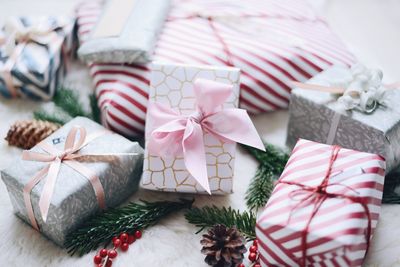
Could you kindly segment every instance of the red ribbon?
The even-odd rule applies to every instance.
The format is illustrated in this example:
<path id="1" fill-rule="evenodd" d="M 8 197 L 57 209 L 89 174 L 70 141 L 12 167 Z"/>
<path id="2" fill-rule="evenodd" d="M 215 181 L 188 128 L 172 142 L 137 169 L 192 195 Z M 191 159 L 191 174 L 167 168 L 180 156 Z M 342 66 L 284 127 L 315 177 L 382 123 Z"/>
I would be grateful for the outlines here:
<path id="1" fill-rule="evenodd" d="M 311 222 L 318 212 L 325 200 L 335 198 L 340 198 L 352 201 L 354 203 L 360 204 L 363 208 L 368 221 L 367 231 L 365 235 L 366 239 L 367 247 L 365 254 L 367 254 L 369 248 L 371 233 L 372 233 L 371 216 L 368 206 L 368 200 L 366 197 L 362 197 L 351 195 L 327 192 L 327 188 L 333 185 L 337 186 L 338 185 L 345 187 L 350 190 L 357 192 L 349 186 L 337 183 L 329 183 L 333 165 L 338 156 L 341 146 L 333 146 L 332 152 L 328 168 L 324 177 L 320 185 L 314 187 L 290 181 L 279 180 L 277 183 L 281 183 L 289 185 L 294 185 L 300 187 L 300 188 L 292 192 L 291 196 L 298 193 L 305 193 L 306 195 L 292 210 L 292 211 L 308 203 L 315 204 L 312 212 L 301 235 L 301 241 L 302 257 L 299 261 L 299 265 L 305 267 L 307 262 L 307 238 Z"/>
<path id="2" fill-rule="evenodd" d="M 188 16 L 178 17 L 171 17 L 167 19 L 167 21 L 171 21 L 183 19 L 190 19 L 201 18 L 207 20 L 214 34 L 222 46 L 222 48 L 227 57 L 227 58 L 226 62 L 227 66 L 235 66 L 233 63 L 233 55 L 230 50 L 229 47 L 215 25 L 215 19 L 218 18 L 218 15 L 215 16 L 211 15 L 205 15 L 196 13 Z M 289 17 L 278 15 L 274 16 L 266 14 L 259 14 L 255 15 L 247 14 L 240 14 L 232 17 L 245 18 L 277 18 L 284 19 Z M 290 19 L 299 20 L 301 21 L 305 19 L 293 18 L 292 18 Z M 313 20 L 316 21 L 324 21 L 322 20 L 317 18 Z"/>

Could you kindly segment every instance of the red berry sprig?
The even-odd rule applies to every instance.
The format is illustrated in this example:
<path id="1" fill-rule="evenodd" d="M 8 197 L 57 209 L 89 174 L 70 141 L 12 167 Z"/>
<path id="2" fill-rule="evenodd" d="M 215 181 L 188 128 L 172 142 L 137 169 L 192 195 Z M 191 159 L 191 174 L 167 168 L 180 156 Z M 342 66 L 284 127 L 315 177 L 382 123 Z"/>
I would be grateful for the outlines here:
<path id="1" fill-rule="evenodd" d="M 251 263 L 249 267 L 261 267 L 260 261 L 259 258 L 258 244 L 258 240 L 257 239 L 253 241 L 252 245 L 249 249 L 249 254 L 248 258 Z M 237 267 L 244 267 L 246 266 L 242 263 Z"/>
<path id="2" fill-rule="evenodd" d="M 124 252 L 128 250 L 129 249 L 129 245 L 133 244 L 136 240 L 141 238 L 142 236 L 142 232 L 138 230 L 133 233 L 134 234 L 122 233 L 118 236 L 116 236 L 112 238 L 113 248 L 108 250 L 104 248 L 99 251 L 99 253 L 94 256 L 94 264 L 98 267 L 111 267 L 113 263 L 113 259 L 115 259 L 118 255 L 117 249 L 119 248 Z"/>

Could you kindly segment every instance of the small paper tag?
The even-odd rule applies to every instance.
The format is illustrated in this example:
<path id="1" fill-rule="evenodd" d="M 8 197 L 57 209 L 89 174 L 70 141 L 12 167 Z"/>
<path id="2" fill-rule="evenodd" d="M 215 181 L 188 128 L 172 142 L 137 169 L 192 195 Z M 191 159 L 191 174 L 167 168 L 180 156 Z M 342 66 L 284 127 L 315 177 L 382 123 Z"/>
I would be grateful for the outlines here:
<path id="1" fill-rule="evenodd" d="M 137 0 L 110 0 L 107 4 L 106 9 L 102 15 L 91 37 L 94 38 L 111 37 L 115 37 L 120 35 L 129 18 L 132 13 L 134 7 Z"/>
<path id="2" fill-rule="evenodd" d="M 64 137 L 56 137 L 58 138 L 53 138 L 52 141 L 53 145 L 60 144 L 60 143 L 64 143 L 66 138 Z"/>

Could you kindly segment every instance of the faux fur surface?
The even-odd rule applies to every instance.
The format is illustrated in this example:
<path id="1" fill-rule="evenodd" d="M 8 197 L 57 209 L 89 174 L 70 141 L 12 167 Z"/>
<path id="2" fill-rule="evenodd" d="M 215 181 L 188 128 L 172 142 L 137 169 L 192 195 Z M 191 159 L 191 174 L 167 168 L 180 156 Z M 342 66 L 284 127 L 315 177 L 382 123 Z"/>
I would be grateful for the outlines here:
<path id="1" fill-rule="evenodd" d="M 395 11 L 400 9 L 400 3 L 395 0 L 350 0 L 346 1 L 334 0 L 329 1 L 313 0 L 312 2 L 318 7 L 322 15 L 326 16 L 336 32 L 348 43 L 355 53 L 366 65 L 382 67 L 388 83 L 400 78 L 398 67 L 400 60 L 398 49 L 400 38 L 398 31 L 400 24 L 400 18 Z M 164 220 L 159 224 L 145 231 L 142 239 L 131 246 L 128 252 L 119 255 L 113 266 L 188 266 L 199 267 L 206 266 L 200 253 L 201 246 L 199 242 L 201 235 L 195 235 L 196 229 L 185 221 L 182 212 Z M 64 249 L 59 248 L 14 216 L 5 185 L 0 181 L 0 266 L 14 267 L 27 266 L 33 267 L 56 266 L 64 267 L 71 266 L 93 266 L 94 252 L 80 258 L 69 256 Z M 400 226 L 400 206 L 388 205 L 383 207 L 380 221 L 365 266 L 400 266 Z M 234 183 L 234 194 L 222 197 L 195 196 L 197 206 L 207 205 L 230 206 L 241 210 L 245 209 L 244 196 L 247 187 L 257 168 L 257 162 L 239 148 L 236 160 L 236 175 Z M 9 127 L 14 121 L 32 117 L 32 111 L 43 104 L 22 100 L 2 100 L 0 102 L 0 168 L 4 168 L 21 155 L 21 150 L 8 146 L 3 139 Z M 56 1 L 46 0 L 31 1 L 27 0 L 0 0 L 0 23 L 9 15 L 22 15 L 61 14 L 72 9 L 78 0 L 60 0 Z M 263 138 L 269 142 L 283 146 L 285 138 L 288 115 L 287 111 L 280 111 L 269 114 L 253 117 L 256 126 Z M 84 96 L 91 90 L 91 83 L 85 66 L 74 63 L 65 85 L 81 91 Z M 145 199 L 150 200 L 175 199 L 183 195 L 164 193 L 141 190 L 129 200 Z"/>

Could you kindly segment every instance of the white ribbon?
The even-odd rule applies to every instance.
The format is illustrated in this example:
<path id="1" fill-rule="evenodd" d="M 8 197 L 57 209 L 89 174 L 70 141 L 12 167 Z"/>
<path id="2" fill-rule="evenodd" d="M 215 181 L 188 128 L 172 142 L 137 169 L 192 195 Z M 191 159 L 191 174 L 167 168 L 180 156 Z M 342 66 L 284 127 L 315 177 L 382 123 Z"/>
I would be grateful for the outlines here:
<path id="1" fill-rule="evenodd" d="M 352 74 L 352 79 L 345 81 L 343 87 L 346 89 L 342 96 L 338 98 L 338 102 L 342 105 L 345 110 L 351 110 L 355 109 L 365 113 L 371 113 L 377 109 L 379 105 L 385 105 L 385 93 L 387 89 L 382 82 L 383 74 L 381 70 L 375 69 L 368 69 L 364 66 L 360 64 L 356 64 L 351 68 Z"/>

